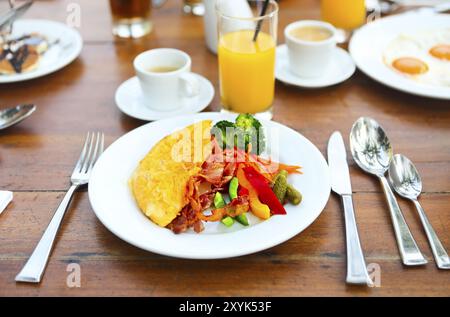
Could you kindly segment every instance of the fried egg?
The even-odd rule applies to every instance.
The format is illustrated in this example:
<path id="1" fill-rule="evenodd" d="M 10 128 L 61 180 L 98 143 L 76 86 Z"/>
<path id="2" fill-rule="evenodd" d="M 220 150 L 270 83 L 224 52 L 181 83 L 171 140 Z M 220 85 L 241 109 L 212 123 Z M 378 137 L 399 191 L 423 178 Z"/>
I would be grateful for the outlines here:
<path id="1" fill-rule="evenodd" d="M 430 55 L 431 55 L 436 58 L 444 60 L 450 61 L 450 44 L 438 44 L 434 46 L 429 50 Z"/>
<path id="2" fill-rule="evenodd" d="M 389 42 L 383 52 L 383 60 L 386 65 L 398 74 L 420 83 L 450 88 L 450 29 L 442 29 L 440 30 L 429 30 L 399 35 Z"/>

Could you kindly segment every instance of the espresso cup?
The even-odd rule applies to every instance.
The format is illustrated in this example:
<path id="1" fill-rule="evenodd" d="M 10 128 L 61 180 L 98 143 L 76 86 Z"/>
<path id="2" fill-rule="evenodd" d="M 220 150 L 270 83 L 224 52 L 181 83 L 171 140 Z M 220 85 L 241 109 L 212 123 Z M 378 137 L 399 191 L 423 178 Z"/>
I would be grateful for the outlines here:
<path id="1" fill-rule="evenodd" d="M 197 96 L 200 92 L 200 83 L 196 76 L 190 72 L 191 68 L 191 59 L 188 54 L 176 49 L 166 48 L 160 48 L 147 51 L 140 54 L 134 59 L 134 67 L 141 87 L 145 105 L 153 110 L 162 111 L 171 111 L 183 107 L 183 99 Z"/>
<path id="2" fill-rule="evenodd" d="M 289 68 L 292 73 L 300 77 L 310 78 L 319 77 L 323 75 L 329 66 L 336 46 L 336 29 L 330 24 L 325 22 L 313 20 L 304 20 L 292 23 L 287 26 L 284 31 L 288 52 L 288 56 Z M 301 39 L 292 35 L 291 31 L 303 27 L 315 27 L 322 28 L 330 32 L 330 37 L 325 39 L 316 41 Z"/>

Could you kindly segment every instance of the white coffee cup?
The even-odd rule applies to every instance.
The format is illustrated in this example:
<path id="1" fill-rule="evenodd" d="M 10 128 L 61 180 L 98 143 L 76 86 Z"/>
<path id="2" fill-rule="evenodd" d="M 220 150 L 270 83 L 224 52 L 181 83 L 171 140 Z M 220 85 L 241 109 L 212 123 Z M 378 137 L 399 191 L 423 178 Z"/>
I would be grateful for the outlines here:
<path id="1" fill-rule="evenodd" d="M 181 108 L 183 105 L 183 99 L 196 96 L 200 93 L 200 84 L 198 78 L 190 72 L 191 68 L 191 59 L 188 54 L 176 49 L 166 48 L 159 48 L 143 52 L 134 59 L 134 65 L 135 71 L 140 83 L 144 100 L 144 104 L 150 108 L 160 111 L 169 111 Z M 164 72 L 156 71 L 157 68 L 172 68 L 175 70 Z"/>
<path id="2" fill-rule="evenodd" d="M 322 76 L 329 66 L 336 46 L 336 29 L 330 24 L 325 22 L 314 20 L 302 20 L 290 24 L 285 28 L 284 32 L 288 49 L 289 68 L 292 73 L 300 77 L 310 78 Z M 309 26 L 323 28 L 329 31 L 331 35 L 329 38 L 319 41 L 310 41 L 297 38 L 292 35 L 291 31 L 295 29 Z"/>

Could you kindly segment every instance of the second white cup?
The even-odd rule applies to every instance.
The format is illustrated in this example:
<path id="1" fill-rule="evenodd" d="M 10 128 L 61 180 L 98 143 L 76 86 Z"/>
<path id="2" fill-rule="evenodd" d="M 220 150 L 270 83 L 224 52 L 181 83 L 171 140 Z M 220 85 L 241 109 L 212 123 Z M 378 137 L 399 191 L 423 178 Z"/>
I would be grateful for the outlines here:
<path id="1" fill-rule="evenodd" d="M 134 66 L 136 74 L 139 80 L 143 95 L 145 105 L 150 108 L 159 111 L 170 111 L 178 109 L 183 106 L 183 98 L 197 96 L 200 91 L 200 85 L 199 81 L 195 75 L 191 73 L 191 59 L 188 54 L 176 49 L 166 48 L 160 48 L 147 51 L 140 54 L 134 59 Z"/>
<path id="2" fill-rule="evenodd" d="M 284 32 L 288 49 L 288 53 L 289 67 L 291 72 L 300 77 L 310 78 L 322 76 L 329 66 L 334 51 L 336 46 L 336 29 L 330 24 L 325 22 L 313 20 L 304 20 L 291 23 L 286 27 Z M 303 27 L 316 27 L 328 30 L 331 34 L 329 38 L 318 41 L 312 41 L 301 39 L 292 35 L 291 31 Z"/>

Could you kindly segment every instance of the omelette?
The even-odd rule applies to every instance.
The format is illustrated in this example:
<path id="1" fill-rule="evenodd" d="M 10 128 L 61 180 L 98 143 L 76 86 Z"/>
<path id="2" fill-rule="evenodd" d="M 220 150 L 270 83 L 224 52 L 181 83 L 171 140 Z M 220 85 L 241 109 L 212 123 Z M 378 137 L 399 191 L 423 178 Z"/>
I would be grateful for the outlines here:
<path id="1" fill-rule="evenodd" d="M 206 119 L 186 127 L 167 136 L 160 140 L 140 162 L 130 178 L 129 183 L 132 193 L 141 211 L 155 223 L 161 227 L 165 227 L 172 222 L 188 203 L 186 192 L 187 184 L 191 176 L 198 174 L 201 170 L 201 166 L 212 151 L 211 137 L 210 133 L 212 122 Z"/>

